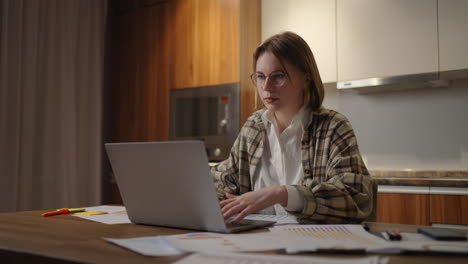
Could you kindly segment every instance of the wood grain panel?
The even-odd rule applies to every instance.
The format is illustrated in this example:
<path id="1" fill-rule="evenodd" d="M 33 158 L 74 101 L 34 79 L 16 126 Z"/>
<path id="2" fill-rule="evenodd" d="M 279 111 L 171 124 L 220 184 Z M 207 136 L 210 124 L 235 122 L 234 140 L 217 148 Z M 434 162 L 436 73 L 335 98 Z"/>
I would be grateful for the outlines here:
<path id="1" fill-rule="evenodd" d="M 171 22 L 171 31 L 174 32 L 171 42 L 173 46 L 172 57 L 172 71 L 171 76 L 172 88 L 185 88 L 239 82 L 239 1 L 225 0 L 206 0 L 202 1 L 192 0 L 174 0 L 171 4 L 170 18 Z"/>
<path id="2" fill-rule="evenodd" d="M 167 4 L 162 4 L 140 9 L 117 17 L 113 38 L 114 48 L 112 52 L 112 74 L 113 78 L 112 85 L 114 118 L 113 123 L 113 131 L 112 142 L 148 141 L 167 140 L 169 123 L 169 78 L 168 65 L 169 55 L 167 51 L 169 47 L 167 27 Z"/>
<path id="3" fill-rule="evenodd" d="M 173 0 L 170 5 L 169 10 L 169 21 L 170 32 L 173 32 L 170 38 L 171 44 L 173 48 L 171 49 L 170 74 L 170 84 L 171 88 L 179 88 L 190 87 L 193 83 L 194 68 L 193 61 L 193 51 L 192 44 L 194 31 L 192 30 L 193 12 L 193 0 Z"/>
<path id="4" fill-rule="evenodd" d="M 430 222 L 433 223 L 455 224 L 464 225 L 468 225 L 468 196 L 464 195 L 438 195 L 430 194 Z"/>
<path id="5" fill-rule="evenodd" d="M 109 4 L 110 8 L 111 8 L 115 9 L 118 13 L 131 12 L 136 10 L 137 9 L 142 8 L 153 5 L 159 4 L 170 0 L 111 0 L 113 1 Z"/>
<path id="6" fill-rule="evenodd" d="M 136 34 L 135 15 L 130 13 L 114 18 L 113 23 L 112 41 L 111 62 L 112 60 L 111 71 L 112 78 L 111 82 L 112 104 L 112 133 L 111 138 L 113 142 L 128 141 L 130 134 L 125 126 L 125 122 L 131 128 L 132 113 L 128 106 L 133 100 L 132 91 L 129 87 L 133 87 L 133 83 L 136 75 L 134 71 L 128 71 L 128 68 L 136 68 L 136 60 L 133 52 L 136 48 Z M 131 20 L 131 24 L 126 22 Z"/>
<path id="7" fill-rule="evenodd" d="M 422 225 L 429 225 L 429 194 L 411 194 L 389 193 L 379 193 L 378 196 L 377 221 L 387 223 L 411 224 Z"/>
<path id="8" fill-rule="evenodd" d="M 68 214 L 45 218 L 40 215 L 46 210 L 14 212 L 0 214 L 0 263 L 7 263 L 90 263 L 101 263 L 160 264 L 175 263 L 190 254 L 182 254 L 175 256 L 150 257 L 142 255 L 112 244 L 101 238 L 105 237 L 122 238 L 156 236 L 180 235 L 195 232 L 191 230 L 144 225 L 129 224 L 107 225 L 79 218 Z M 389 258 L 388 263 L 397 264 L 407 263 L 416 264 L 440 264 L 467 263 L 468 257 L 461 255 L 439 255 L 423 253 L 416 255 L 374 255 Z M 398 229 L 403 232 L 416 232 L 417 226 L 374 223 L 369 223 L 370 232 Z M 340 257 L 343 261 L 356 259 L 354 256 L 339 254 L 319 255 L 325 259 Z M 269 250 L 260 253 L 289 258 L 280 250 Z M 310 257 L 310 263 L 317 263 L 313 258 L 318 254 L 302 254 L 301 257 Z M 246 232 L 251 234 L 257 232 L 268 231 L 265 229 Z M 323 260 L 322 263 L 330 263 L 333 259 L 329 261 Z M 294 263 L 294 258 L 290 261 L 285 262 Z M 216 253 L 213 249 L 210 253 Z"/>
<path id="9" fill-rule="evenodd" d="M 240 70 L 242 70 L 241 93 L 241 123 L 254 111 L 255 91 L 248 78 L 252 70 L 252 54 L 260 41 L 260 0 L 173 0 L 165 2 L 154 0 L 140 0 L 136 1 L 120 0 L 109 4 L 112 10 L 116 10 L 112 20 L 111 50 L 110 54 L 111 60 L 112 119 L 111 142 L 155 141 L 168 139 L 169 123 L 169 88 L 184 88 L 240 82 Z M 116 186 L 111 185 L 113 203 L 121 203 Z M 239 11 L 242 3 L 242 19 Z M 240 67 L 241 57 L 244 63 Z"/>
<path id="10" fill-rule="evenodd" d="M 261 0 L 241 0 L 240 3 L 240 77 L 240 89 L 241 93 L 240 96 L 241 107 L 240 114 L 240 124 L 242 125 L 253 112 L 259 108 L 256 104 L 258 100 L 255 100 L 257 94 L 255 90 L 255 87 L 250 79 L 250 75 L 253 71 L 253 54 L 255 50 L 261 43 Z"/>

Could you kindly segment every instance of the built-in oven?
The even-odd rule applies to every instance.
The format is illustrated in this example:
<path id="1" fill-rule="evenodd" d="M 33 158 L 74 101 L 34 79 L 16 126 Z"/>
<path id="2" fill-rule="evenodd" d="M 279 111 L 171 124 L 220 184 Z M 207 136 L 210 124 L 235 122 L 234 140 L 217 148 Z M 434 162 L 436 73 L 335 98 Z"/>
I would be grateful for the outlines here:
<path id="1" fill-rule="evenodd" d="M 170 93 L 170 129 L 169 138 L 172 140 L 201 140 L 205 142 L 207 154 L 210 161 L 218 161 L 226 159 L 235 140 L 239 131 L 239 83 L 181 89 L 172 89 Z"/>

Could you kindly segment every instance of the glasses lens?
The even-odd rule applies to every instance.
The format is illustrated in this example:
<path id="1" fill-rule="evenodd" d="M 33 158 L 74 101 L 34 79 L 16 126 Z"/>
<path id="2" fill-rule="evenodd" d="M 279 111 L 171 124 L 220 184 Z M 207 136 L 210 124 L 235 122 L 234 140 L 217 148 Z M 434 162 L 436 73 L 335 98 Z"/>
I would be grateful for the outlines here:
<path id="1" fill-rule="evenodd" d="M 257 85 L 256 74 L 257 73 L 254 73 L 250 75 L 250 77 L 254 85 Z"/>
<path id="2" fill-rule="evenodd" d="M 270 76 L 265 76 L 264 74 L 258 73 L 254 73 L 250 76 L 253 83 L 258 87 L 262 87 L 265 83 L 267 78 L 268 78 L 271 84 L 271 85 L 279 87 L 285 84 L 287 78 L 285 73 L 281 72 L 275 72 L 268 75 Z"/>
<path id="3" fill-rule="evenodd" d="M 273 85 L 277 86 L 281 86 L 285 83 L 286 77 L 286 75 L 285 74 L 281 72 L 276 72 L 278 73 L 272 73 L 269 77 L 273 84 Z"/>
<path id="4" fill-rule="evenodd" d="M 263 85 L 265 81 L 265 76 L 263 74 L 257 73 L 255 73 L 251 75 L 251 78 L 253 82 L 256 86 L 263 86 Z"/>

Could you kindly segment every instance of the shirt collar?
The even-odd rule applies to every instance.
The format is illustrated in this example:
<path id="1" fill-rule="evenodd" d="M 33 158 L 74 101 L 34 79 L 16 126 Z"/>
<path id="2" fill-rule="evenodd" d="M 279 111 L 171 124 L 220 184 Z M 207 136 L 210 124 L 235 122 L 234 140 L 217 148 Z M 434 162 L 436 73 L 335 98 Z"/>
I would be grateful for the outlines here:
<path id="1" fill-rule="evenodd" d="M 305 106 L 307 107 L 302 107 L 297 114 L 296 114 L 291 122 L 291 126 L 297 123 L 299 121 L 304 132 L 305 131 L 307 127 L 311 124 L 313 116 L 309 107 Z M 276 120 L 273 112 L 267 109 L 267 110 L 262 113 L 261 118 L 264 124 L 267 125 L 270 123 L 276 125 Z"/>

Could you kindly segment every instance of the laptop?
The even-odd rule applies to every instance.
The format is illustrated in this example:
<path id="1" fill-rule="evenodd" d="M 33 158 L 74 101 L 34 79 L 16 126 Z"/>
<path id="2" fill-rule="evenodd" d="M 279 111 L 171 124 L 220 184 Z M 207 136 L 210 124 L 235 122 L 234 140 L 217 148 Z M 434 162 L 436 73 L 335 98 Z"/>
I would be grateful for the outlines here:
<path id="1" fill-rule="evenodd" d="M 200 141 L 169 141 L 165 142 L 113 143 L 104 144 L 129 218 L 133 223 L 225 233 L 239 232 L 273 225 L 273 221 L 249 220 L 245 219 L 237 223 L 227 223 L 222 215 L 213 180 L 210 172 L 204 143 Z"/>

